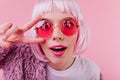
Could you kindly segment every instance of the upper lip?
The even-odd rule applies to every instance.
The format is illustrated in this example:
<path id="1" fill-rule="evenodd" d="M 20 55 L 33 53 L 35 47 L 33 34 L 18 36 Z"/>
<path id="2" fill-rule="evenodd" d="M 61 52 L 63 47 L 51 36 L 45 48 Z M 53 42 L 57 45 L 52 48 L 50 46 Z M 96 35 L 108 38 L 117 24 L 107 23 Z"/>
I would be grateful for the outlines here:
<path id="1" fill-rule="evenodd" d="M 58 47 L 62 48 L 63 47 L 67 47 L 63 45 L 55 45 L 50 47 L 51 48 L 57 48 Z"/>

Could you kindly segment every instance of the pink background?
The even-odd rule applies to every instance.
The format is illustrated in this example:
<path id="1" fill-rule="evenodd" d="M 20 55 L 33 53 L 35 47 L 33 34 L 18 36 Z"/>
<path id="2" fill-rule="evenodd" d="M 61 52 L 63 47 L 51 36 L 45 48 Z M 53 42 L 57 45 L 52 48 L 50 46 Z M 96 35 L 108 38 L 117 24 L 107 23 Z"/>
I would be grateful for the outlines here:
<path id="1" fill-rule="evenodd" d="M 91 40 L 88 48 L 83 55 L 91 59 L 96 62 L 101 69 L 101 70 L 104 80 L 120 80 L 120 1 L 118 0 L 79 0 L 82 10 L 85 16 L 86 21 L 88 24 L 90 28 L 91 36 Z M 38 0 L 0 0 L 0 24 L 4 23 L 5 22 L 13 22 L 13 23 L 18 25 L 21 26 L 25 23 L 31 19 L 31 15 L 34 3 Z M 0 80 L 2 80 L 2 71 L 1 69 L 0 76 Z"/>

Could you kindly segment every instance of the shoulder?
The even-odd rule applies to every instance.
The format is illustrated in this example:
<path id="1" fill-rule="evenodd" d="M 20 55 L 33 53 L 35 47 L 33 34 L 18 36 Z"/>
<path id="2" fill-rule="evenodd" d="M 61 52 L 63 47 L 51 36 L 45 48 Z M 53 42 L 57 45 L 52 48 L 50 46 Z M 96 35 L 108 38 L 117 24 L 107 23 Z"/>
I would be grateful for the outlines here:
<path id="1" fill-rule="evenodd" d="M 22 43 L 18 43 L 10 47 L 18 46 L 16 47 L 20 48 L 30 47 L 30 44 L 28 43 L 24 43 L 20 42 Z"/>
<path id="2" fill-rule="evenodd" d="M 25 53 L 31 53 L 31 45 L 28 43 L 18 43 L 10 47 L 11 50 L 14 49 L 14 52 L 19 54 L 20 52 L 20 54 Z M 13 48 L 16 47 L 16 49 Z"/>
<path id="3" fill-rule="evenodd" d="M 31 48 L 30 44 L 26 43 L 18 43 L 13 45 L 9 48 L 8 55 L 9 53 L 8 57 L 12 56 L 13 58 L 11 59 L 17 59 L 18 60 L 24 58 L 24 55 L 33 55 L 29 53 L 31 53 Z"/>
<path id="4" fill-rule="evenodd" d="M 22 43 L 17 43 L 19 44 L 15 44 L 11 46 L 8 48 L 0 48 L 0 68 L 7 67 L 9 65 L 17 64 L 15 63 L 18 62 L 22 60 L 23 58 L 23 54 L 25 54 L 21 51 L 26 51 L 25 48 L 27 48 L 28 44 Z"/>
<path id="5" fill-rule="evenodd" d="M 17 48 L 15 52 L 16 52 L 18 56 L 22 55 L 20 56 L 24 59 L 26 59 L 31 58 L 32 55 L 32 59 L 34 57 L 35 57 L 33 53 L 31 48 L 31 44 L 27 43 L 19 43 L 14 46 L 17 46 Z M 18 54 L 19 54 L 20 55 L 18 55 Z"/>
<path id="6" fill-rule="evenodd" d="M 82 70 L 85 70 L 83 72 L 87 73 L 85 74 L 92 76 L 90 77 L 95 77 L 99 78 L 100 76 L 100 69 L 97 64 L 93 61 L 82 56 L 79 56 L 78 58 L 80 66 L 79 64 L 80 67 L 81 65 Z M 96 80 L 97 80 L 97 79 L 96 78 Z"/>
<path id="7" fill-rule="evenodd" d="M 80 63 L 82 67 L 87 67 L 89 69 L 100 70 L 97 64 L 93 61 L 89 59 L 82 56 L 78 56 L 79 63 Z"/>

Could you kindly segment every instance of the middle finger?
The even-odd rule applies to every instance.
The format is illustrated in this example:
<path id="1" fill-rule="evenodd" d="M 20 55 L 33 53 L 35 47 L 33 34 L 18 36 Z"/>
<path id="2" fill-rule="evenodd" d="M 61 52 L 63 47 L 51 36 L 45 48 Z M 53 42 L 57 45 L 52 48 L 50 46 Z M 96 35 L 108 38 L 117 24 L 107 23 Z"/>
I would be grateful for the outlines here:
<path id="1" fill-rule="evenodd" d="M 4 23 L 4 24 L 0 26 L 0 34 L 4 34 L 12 25 L 11 23 Z"/>
<path id="2" fill-rule="evenodd" d="M 17 31 L 19 30 L 17 26 L 13 26 L 8 30 L 7 30 L 3 36 L 3 39 L 6 40 L 13 34 Z"/>

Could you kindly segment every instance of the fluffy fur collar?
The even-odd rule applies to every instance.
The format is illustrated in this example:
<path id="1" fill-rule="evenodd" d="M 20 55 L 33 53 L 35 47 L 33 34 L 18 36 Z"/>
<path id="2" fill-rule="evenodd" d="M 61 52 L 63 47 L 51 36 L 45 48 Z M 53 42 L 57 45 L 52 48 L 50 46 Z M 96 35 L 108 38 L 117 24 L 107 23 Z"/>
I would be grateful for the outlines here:
<path id="1" fill-rule="evenodd" d="M 7 80 L 46 80 L 46 71 L 45 66 L 46 68 L 46 63 L 37 59 L 34 55 L 31 49 L 30 44 L 20 43 L 18 44 L 13 46 L 8 49 L 6 49 L 0 48 L 0 69 L 1 67 L 4 71 L 4 79 Z"/>

